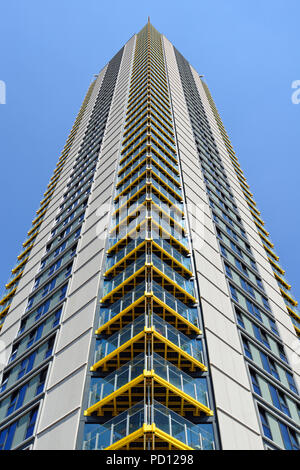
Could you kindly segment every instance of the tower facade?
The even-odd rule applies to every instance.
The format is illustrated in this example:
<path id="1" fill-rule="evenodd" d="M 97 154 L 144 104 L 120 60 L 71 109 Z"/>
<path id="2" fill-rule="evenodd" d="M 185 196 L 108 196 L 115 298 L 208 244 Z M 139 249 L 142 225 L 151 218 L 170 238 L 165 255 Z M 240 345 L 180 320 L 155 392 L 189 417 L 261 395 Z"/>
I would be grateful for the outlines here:
<path id="1" fill-rule="evenodd" d="M 19 256 L 1 301 L 1 342 L 7 360 L 3 361 L 0 394 L 0 449 L 51 449 L 128 450 L 299 449 L 299 349 L 300 315 L 281 266 L 207 86 L 195 70 L 170 42 L 149 23 L 138 34 L 134 35 L 102 70 L 90 87 Z"/>

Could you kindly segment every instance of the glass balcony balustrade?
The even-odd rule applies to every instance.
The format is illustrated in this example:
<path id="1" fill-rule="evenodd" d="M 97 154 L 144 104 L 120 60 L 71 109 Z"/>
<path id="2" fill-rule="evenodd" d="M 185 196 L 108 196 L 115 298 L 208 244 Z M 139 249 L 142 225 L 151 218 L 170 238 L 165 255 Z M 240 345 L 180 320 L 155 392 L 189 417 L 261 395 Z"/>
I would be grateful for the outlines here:
<path id="1" fill-rule="evenodd" d="M 106 297 L 105 296 L 116 288 L 125 281 L 131 276 L 137 272 L 141 267 L 145 266 L 145 263 L 150 261 L 148 261 L 149 259 L 150 258 L 145 255 L 147 254 L 143 254 L 134 262 L 128 266 L 127 266 L 125 270 L 113 278 L 109 280 L 105 280 L 103 284 L 103 297 Z"/>
<path id="2" fill-rule="evenodd" d="M 137 185 L 127 192 L 126 191 L 122 194 L 121 192 L 116 195 L 115 206 L 115 210 L 119 209 L 122 205 L 129 201 L 129 199 L 133 196 L 148 183 L 150 183 L 171 202 L 176 205 L 180 206 L 182 204 L 181 200 L 177 199 L 182 197 L 180 192 L 178 191 L 175 193 L 179 196 L 176 198 L 173 193 L 171 188 L 164 187 L 162 184 L 155 180 L 153 176 L 149 178 L 145 175 L 140 181 Z"/>
<path id="3" fill-rule="evenodd" d="M 153 241 L 180 263 L 187 269 L 191 271 L 192 267 L 191 266 L 191 258 L 183 255 L 172 246 L 170 244 L 167 239 L 160 238 L 160 237 L 155 235 L 155 239 L 153 236 Z M 130 253 L 142 243 L 146 239 L 139 236 L 137 238 L 133 239 L 122 249 L 112 256 L 107 257 L 106 266 L 108 270 L 116 264 Z"/>
<path id="4" fill-rule="evenodd" d="M 163 106 L 167 108 L 169 111 L 170 107 L 170 101 L 167 92 L 162 90 L 158 84 L 151 78 L 154 77 L 158 78 L 158 75 L 155 73 L 153 73 L 150 80 L 150 91 L 153 96 L 159 101 L 161 102 Z M 155 58 L 154 61 L 155 63 Z"/>
<path id="5" fill-rule="evenodd" d="M 0 318 L 3 313 L 4 313 L 11 303 L 11 299 L 7 300 L 4 304 L 0 305 Z"/>
<path id="6" fill-rule="evenodd" d="M 130 167 L 130 170 L 133 171 L 132 175 L 117 188 L 117 194 L 119 194 L 132 184 L 133 182 L 147 170 L 151 170 L 156 175 L 164 181 L 165 181 L 168 186 L 182 198 L 182 193 L 180 189 L 176 183 L 175 185 L 172 179 L 173 175 L 169 176 L 170 170 L 164 163 L 160 164 L 158 157 L 154 160 L 157 161 L 157 165 L 148 158 L 148 160 L 146 163 L 146 155 L 143 155 L 143 158 L 137 160 L 136 164 L 132 167 Z M 139 168 L 137 168 L 139 161 L 145 161 Z M 174 174 L 174 179 L 179 182 L 177 175 Z M 160 168 L 166 167 L 167 168 L 164 173 Z M 124 174 L 122 174 L 122 179 L 124 178 Z"/>
<path id="7" fill-rule="evenodd" d="M 150 90 L 146 89 L 143 94 L 140 95 L 137 100 L 135 100 L 131 103 L 129 105 L 127 112 L 129 116 L 138 109 L 142 106 L 143 106 L 145 102 L 149 99 L 149 91 Z"/>
<path id="8" fill-rule="evenodd" d="M 151 115 L 156 117 L 159 121 L 169 128 L 170 131 L 173 132 L 172 122 L 171 119 L 161 115 L 161 114 L 155 107 L 150 104 L 150 109 Z"/>
<path id="9" fill-rule="evenodd" d="M 173 138 L 174 140 L 174 134 L 169 123 L 167 123 L 167 126 L 165 121 L 158 120 L 154 115 L 155 114 L 151 112 L 151 114 L 150 118 L 153 124 L 157 127 L 163 128 L 164 132 L 166 132 L 172 140 Z"/>
<path id="10" fill-rule="evenodd" d="M 110 248 L 111 248 L 122 239 L 126 237 L 129 234 L 133 234 L 136 228 L 139 226 L 139 230 L 143 230 L 143 233 L 146 237 L 146 228 L 142 226 L 146 223 L 145 214 L 145 210 L 142 205 L 137 212 L 135 218 L 127 219 L 127 216 L 123 217 L 120 223 L 114 226 L 110 233 L 108 243 Z M 160 215 L 157 210 L 148 214 L 148 217 L 152 217 L 153 222 L 151 223 L 152 231 L 157 235 L 160 227 L 166 231 L 160 234 L 161 238 L 167 239 L 171 236 L 183 245 L 188 252 L 188 240 L 183 229 L 185 229 L 178 224 L 174 224 L 166 215 Z M 133 211 L 131 211 L 132 217 L 135 215 Z M 152 235 L 149 230 L 148 237 Z M 135 238 L 135 235 L 131 236 Z"/>
<path id="11" fill-rule="evenodd" d="M 180 263 L 190 271 L 192 271 L 191 258 L 183 255 L 174 247 L 170 245 L 168 239 L 166 239 L 153 235 L 153 241 L 157 244 L 164 250 L 168 253 Z"/>
<path id="12" fill-rule="evenodd" d="M 143 400 L 113 419 L 104 424 L 91 424 L 87 425 L 84 439 L 84 450 L 103 450 L 142 428 L 144 424 L 155 424 L 155 427 L 165 433 L 169 436 L 196 450 L 213 450 L 215 446 L 211 424 L 194 424 L 158 402 L 154 400 L 153 405 L 146 405 Z"/>
<path id="13" fill-rule="evenodd" d="M 10 294 L 16 289 L 18 285 L 18 281 L 11 286 L 7 289 L 3 289 L 2 292 L 0 299 L 0 304 L 2 304 L 6 302 L 6 298 L 9 298 Z M 4 300 L 5 298 L 5 302 Z"/>
<path id="14" fill-rule="evenodd" d="M 157 268 L 163 273 L 170 279 L 180 286 L 182 288 L 188 293 L 194 297 L 195 293 L 194 282 L 186 279 L 178 273 L 166 263 L 159 258 L 156 254 L 152 253 L 151 258 L 153 265 Z"/>
<path id="15" fill-rule="evenodd" d="M 157 129 L 168 135 L 170 139 L 174 142 L 175 137 L 174 136 L 174 132 L 169 123 L 168 122 L 166 126 L 165 120 L 159 119 L 156 118 L 158 117 L 153 114 L 155 113 L 150 113 L 152 114 L 148 117 L 151 121 L 151 125 L 155 127 L 155 129 Z"/>
<path id="16" fill-rule="evenodd" d="M 286 278 L 284 277 L 285 271 L 282 266 L 277 260 L 273 260 L 273 258 L 271 258 L 267 253 L 268 258 L 270 262 L 274 272 L 279 276 L 286 280 L 286 282 L 288 282 Z M 281 272 L 282 270 L 283 274 Z M 276 269 L 275 267 L 276 265 Z"/>
<path id="17" fill-rule="evenodd" d="M 10 276 L 8 280 L 7 281 L 6 285 L 10 284 L 13 281 L 21 274 L 22 274 L 23 270 L 22 268 Z"/>
<path id="18" fill-rule="evenodd" d="M 282 274 L 273 267 L 275 266 L 272 266 L 273 270 L 273 272 L 277 275 L 275 276 L 279 286 L 283 285 L 282 284 L 276 276 L 277 276 L 282 280 L 288 285 L 290 286 L 290 283 L 288 279 Z"/>
<path id="19" fill-rule="evenodd" d="M 150 197 L 150 191 L 145 187 L 140 193 L 137 198 L 130 199 L 128 203 L 126 197 L 124 201 L 122 195 L 120 200 L 116 203 L 114 207 L 114 211 L 112 217 L 111 227 L 113 227 L 122 221 L 126 217 L 130 214 L 148 198 Z"/>
<path id="20" fill-rule="evenodd" d="M 186 224 L 185 223 L 182 211 L 181 212 L 182 205 L 181 203 L 174 205 L 175 204 L 170 205 L 158 198 L 157 194 L 153 192 L 151 192 L 151 197 L 155 204 L 160 208 L 168 215 L 185 229 Z M 159 213 L 158 209 L 153 206 L 153 211 Z"/>
<path id="21" fill-rule="evenodd" d="M 196 339 L 192 339 L 180 332 L 174 327 L 165 321 L 160 317 L 154 313 L 149 317 L 149 326 L 153 326 L 156 332 L 160 334 L 189 355 L 203 364 L 203 354 L 202 345 L 201 341 Z"/>
<path id="22" fill-rule="evenodd" d="M 162 150 L 160 146 L 159 146 L 152 140 L 151 139 L 150 148 L 150 152 L 158 155 L 165 159 L 174 169 L 178 171 L 178 161 L 174 154 L 174 159 L 172 158 Z"/>
<path id="23" fill-rule="evenodd" d="M 146 185 L 147 181 L 146 174 L 140 181 L 137 185 L 135 185 L 130 191 L 123 193 L 125 194 L 118 193 L 116 196 L 116 202 L 115 209 L 117 210 L 121 205 L 125 203 L 135 194 L 142 188 Z"/>
<path id="24" fill-rule="evenodd" d="M 19 271 L 19 269 L 25 265 L 27 261 L 29 254 L 29 252 L 28 252 L 26 257 L 24 259 L 24 257 L 20 260 L 18 260 L 12 269 L 13 274 L 14 274 Z"/>
<path id="25" fill-rule="evenodd" d="M 135 169 L 141 162 L 146 161 L 147 154 L 146 151 L 145 151 L 130 165 L 126 168 L 126 170 L 119 174 L 118 178 L 118 182 L 119 182 Z"/>
<path id="26" fill-rule="evenodd" d="M 169 220 L 167 216 L 164 216 L 160 215 L 157 211 L 153 211 L 151 215 L 153 220 L 161 227 L 170 235 L 174 237 L 174 238 L 188 249 L 188 240 L 186 236 L 185 237 L 184 227 L 182 227 L 178 224 L 174 224 Z M 169 238 L 169 236 L 164 234 L 163 233 L 162 238 Z"/>
<path id="27" fill-rule="evenodd" d="M 119 186 L 117 190 L 117 194 L 119 194 L 123 191 L 128 187 L 149 168 L 147 164 L 145 163 L 138 169 L 139 170 L 133 173 L 135 174 L 132 174 L 130 178 L 129 178 L 123 183 Z"/>
<path id="28" fill-rule="evenodd" d="M 170 205 L 165 202 L 160 200 L 154 192 L 143 192 L 139 198 L 131 203 L 127 204 L 121 204 L 119 209 L 112 215 L 110 227 L 110 231 L 113 232 L 116 227 L 119 239 L 121 233 L 123 237 L 144 218 L 151 217 L 155 220 L 172 235 L 174 231 L 176 232 L 175 239 L 177 237 L 186 239 L 185 235 L 186 225 L 182 213 L 178 207 L 173 204 Z M 144 204 L 146 200 L 151 201 L 155 202 L 151 206 Z M 180 242 L 186 245 L 186 240 Z"/>
<path id="29" fill-rule="evenodd" d="M 282 291 L 281 294 L 285 303 L 288 307 L 293 307 L 298 305 L 298 303 L 294 298 L 292 294 L 288 290 L 283 288 L 280 286 L 279 286 Z"/>
<path id="30" fill-rule="evenodd" d="M 167 172 L 169 173 L 171 177 L 175 179 L 179 184 L 180 182 L 180 178 L 178 174 L 167 165 L 164 163 L 162 159 L 164 158 L 162 155 L 160 159 L 153 151 L 151 154 L 149 154 L 154 161 L 162 168 Z M 172 163 L 170 162 L 169 162 L 170 164 Z"/>
<path id="31" fill-rule="evenodd" d="M 126 123 L 125 128 L 124 137 L 126 137 L 127 133 L 131 132 L 131 129 L 133 125 L 135 129 L 137 127 L 148 117 L 148 113 L 147 109 L 143 109 L 139 114 L 136 118 L 132 119 L 126 119 Z"/>
<path id="32" fill-rule="evenodd" d="M 182 197 L 182 192 L 180 188 L 175 184 L 162 172 L 156 167 L 154 166 L 152 166 L 152 170 L 155 175 L 156 175 L 165 182 L 166 185 L 168 185 L 168 188 L 172 189 L 181 199 Z M 153 175 L 151 175 L 154 180 L 155 176 Z"/>
<path id="33" fill-rule="evenodd" d="M 160 300 L 169 307 L 184 318 L 190 323 L 198 328 L 199 328 L 198 312 L 196 307 L 187 306 L 187 305 L 167 291 L 161 285 L 154 281 L 152 281 L 151 286 L 153 294 Z"/>
<path id="34" fill-rule="evenodd" d="M 176 149 L 175 144 L 173 138 L 171 141 L 169 137 L 162 132 L 161 131 L 157 126 L 152 124 L 151 128 L 151 133 L 154 137 L 155 138 L 157 137 L 157 133 L 166 143 L 163 145 L 167 145 L 167 148 L 169 148 L 171 152 L 176 152 Z M 152 132 L 153 129 L 154 132 Z"/>
<path id="35" fill-rule="evenodd" d="M 160 317 L 154 313 L 151 315 L 140 315 L 137 319 L 108 338 L 101 338 L 96 340 L 96 346 L 95 350 L 94 363 L 96 363 L 116 350 L 144 330 L 145 327 L 154 327 L 155 331 L 195 359 L 202 363 L 203 361 L 202 342 L 196 339 L 192 339 L 180 332 L 175 328 Z"/>
<path id="36" fill-rule="evenodd" d="M 144 371 L 154 372 L 157 376 L 173 386 L 179 391 L 184 393 L 206 407 L 209 407 L 206 378 L 195 378 L 190 376 L 156 353 L 154 353 L 150 356 L 145 355 L 145 353 L 141 353 L 132 360 L 129 361 L 117 370 L 104 378 L 92 377 L 90 388 L 88 406 L 89 408 L 100 402 L 138 377 L 143 376 Z"/>
<path id="37" fill-rule="evenodd" d="M 129 113 L 128 113 L 126 121 L 126 126 L 131 124 L 132 121 L 138 119 L 144 112 L 148 110 L 149 105 L 149 101 L 147 100 L 143 100 L 139 107 L 138 107 Z"/>
<path id="38" fill-rule="evenodd" d="M 144 125 L 139 129 L 138 130 L 136 134 L 135 134 L 131 137 L 125 142 L 124 143 L 123 148 L 129 148 L 129 147 L 133 142 L 135 145 L 135 140 L 138 135 L 141 136 L 138 138 L 138 142 L 139 141 L 144 138 L 147 134 L 147 130 L 149 129 L 148 123 L 147 123 Z"/>
<path id="39" fill-rule="evenodd" d="M 163 103 L 159 101 L 159 99 L 152 93 L 149 98 L 150 102 L 164 118 L 164 119 L 172 121 L 171 120 L 171 113 L 170 109 L 167 109 Z"/>
<path id="40" fill-rule="evenodd" d="M 147 263 L 153 263 L 154 268 L 155 267 L 172 281 L 174 282 L 183 289 L 189 294 L 194 297 L 195 293 L 195 290 L 193 281 L 187 280 L 166 263 L 162 260 L 154 253 L 148 254 L 142 253 L 137 260 L 133 260 L 133 262 L 126 267 L 121 273 L 111 279 L 104 281 L 103 286 L 103 297 L 104 297 L 120 285 L 139 270 L 143 266 Z"/>
<path id="41" fill-rule="evenodd" d="M 127 229 L 122 227 L 118 230 L 117 234 L 114 232 L 109 235 L 108 240 L 108 249 L 113 249 L 118 243 L 122 241 L 122 242 L 128 238 L 142 238 L 144 239 L 150 236 L 150 233 L 147 222 L 144 218 L 135 223 L 134 222 L 129 224 Z M 138 230 L 135 230 L 137 226 Z"/>
<path id="42" fill-rule="evenodd" d="M 297 310 L 297 308 L 286 301 L 285 303 L 288 308 L 296 315 L 300 318 L 300 312 L 298 308 Z"/>
<path id="43" fill-rule="evenodd" d="M 127 293 L 119 300 L 115 302 L 108 306 L 104 306 L 100 308 L 98 328 L 100 328 L 115 317 L 117 315 L 133 304 L 139 299 L 143 297 L 147 289 L 145 284 L 147 283 L 143 282 L 137 285 L 134 290 Z"/>
<path id="44" fill-rule="evenodd" d="M 174 204 L 179 207 L 182 207 L 182 201 L 175 197 L 173 195 L 168 189 L 164 187 L 157 181 L 153 181 L 153 186 L 159 191 L 170 201 Z M 178 195 L 179 196 L 180 196 L 179 192 Z"/>
<path id="45" fill-rule="evenodd" d="M 178 197 L 182 199 L 182 193 L 180 188 L 161 171 L 154 165 L 148 164 L 149 165 L 144 165 L 118 188 L 117 195 L 119 195 L 127 191 L 130 187 L 133 182 L 137 183 L 138 178 L 144 176 L 148 182 L 152 182 L 155 186 L 157 182 L 159 185 L 163 185 L 163 182 L 167 185 L 166 190 L 173 195 L 174 191 Z M 158 176 L 162 181 L 160 182 L 156 181 Z M 146 170 L 148 170 L 146 175 Z"/>
<path id="46" fill-rule="evenodd" d="M 139 204 L 130 205 L 127 211 L 125 206 L 123 206 L 120 212 L 113 217 L 112 223 L 112 227 L 110 233 L 110 240 L 116 238 L 115 239 L 119 240 L 125 237 L 128 233 L 139 225 L 143 221 L 145 221 L 146 213 L 146 206 L 141 205 L 140 202 L 144 202 L 145 198 L 139 200 Z M 113 246 L 110 241 L 108 246 Z M 128 220 L 128 216 L 130 216 L 130 220 Z"/>
<path id="47" fill-rule="evenodd" d="M 106 266 L 107 270 L 108 270 L 122 259 L 128 255 L 130 253 L 144 241 L 145 239 L 141 237 L 137 237 L 136 239 L 132 239 L 125 247 L 112 256 L 108 256 L 106 262 Z"/>
<path id="48" fill-rule="evenodd" d="M 124 138 L 123 143 L 129 137 L 131 137 L 131 134 L 139 130 L 139 128 L 145 124 L 146 124 L 149 119 L 148 113 L 146 109 L 142 114 L 132 121 L 131 121 L 129 126 L 126 124 L 124 135 Z"/>
<path id="49" fill-rule="evenodd" d="M 129 165 L 131 166 L 132 163 L 137 156 L 140 156 L 141 152 L 147 148 L 147 144 L 145 141 L 143 144 L 138 147 L 134 152 L 129 155 L 127 159 L 127 153 L 121 156 L 121 160 L 119 164 L 119 173 L 121 173 L 121 170 Z"/>
<path id="50" fill-rule="evenodd" d="M 147 110 L 146 109 L 143 113 L 138 116 L 135 120 L 131 121 L 129 127 L 126 123 L 123 139 L 124 146 L 126 143 L 126 139 L 132 135 L 134 133 L 139 132 L 139 130 L 142 126 L 147 125 L 149 117 L 148 116 Z"/>
<path id="51" fill-rule="evenodd" d="M 191 448 L 197 450 L 211 450 L 215 449 L 212 427 L 210 424 L 194 424 L 168 408 L 154 400 L 153 405 L 146 405 L 143 400 L 104 424 L 91 424 L 87 425 L 84 437 L 84 444 L 83 448 L 86 450 L 103 450 L 142 428 L 144 424 L 154 424 L 160 430 Z"/>
<path id="52" fill-rule="evenodd" d="M 282 283 L 278 282 L 278 284 L 279 288 L 287 294 L 291 299 L 295 301 L 295 298 L 291 290 L 286 288 Z"/>
<path id="53" fill-rule="evenodd" d="M 104 378 L 98 378 L 93 377 L 91 381 L 89 394 L 88 407 L 90 407 L 94 405 L 110 395 L 115 391 L 128 384 L 133 380 L 138 377 L 143 375 L 145 369 L 147 371 L 147 358 L 143 352 L 135 358 L 124 365 L 117 370 L 117 371 L 110 374 Z"/>
<path id="54" fill-rule="evenodd" d="M 291 315 L 290 317 L 292 321 L 292 322 L 297 329 L 300 330 L 300 320 L 298 320 L 294 317 Z"/>
<path id="55" fill-rule="evenodd" d="M 22 244 L 23 247 L 27 247 L 25 246 L 28 245 L 29 239 L 30 241 L 32 240 L 36 237 L 39 232 L 39 229 L 38 229 L 34 231 L 26 238 L 25 238 Z"/>
<path id="56" fill-rule="evenodd" d="M 146 132 L 143 134 L 138 138 L 132 144 L 126 148 L 121 155 L 121 158 L 127 159 L 132 158 L 136 151 L 138 150 L 140 151 L 143 147 L 143 143 L 144 145 L 147 141 L 147 134 Z"/>
<path id="57" fill-rule="evenodd" d="M 153 281 L 147 285 L 145 282 L 139 284 L 131 291 L 125 294 L 122 298 L 111 304 L 100 308 L 98 328 L 100 328 L 121 312 L 125 310 L 144 296 L 145 292 L 151 293 L 151 290 L 155 296 L 168 307 L 185 319 L 190 323 L 196 327 L 199 328 L 198 312 L 196 307 L 188 306 L 175 297 L 170 293 L 164 289 L 161 285 L 154 281 Z M 154 314 L 156 311 L 154 305 Z"/>
<path id="58" fill-rule="evenodd" d="M 158 140 L 158 139 L 153 133 L 151 136 L 151 148 L 158 152 L 158 153 L 162 153 L 163 157 L 171 163 L 176 167 L 178 165 L 177 160 L 174 153 L 174 160 L 168 155 L 163 151 L 163 152 L 162 151 L 162 149 L 167 150 L 165 151 L 169 153 L 167 154 L 172 154 L 172 153 L 168 146 L 167 146 Z"/>
<path id="59" fill-rule="evenodd" d="M 144 98 L 146 98 L 149 92 L 148 85 L 147 87 L 143 87 L 136 92 L 135 95 L 133 95 L 129 98 L 128 103 L 127 110 L 127 114 L 129 114 L 132 112 L 133 106 L 135 106 L 139 105 Z M 142 75 L 142 81 L 146 76 L 146 71 L 145 67 L 142 67 L 142 70 L 140 69 L 136 72 L 133 73 L 133 80 L 136 75 L 137 75 L 141 78 Z"/>

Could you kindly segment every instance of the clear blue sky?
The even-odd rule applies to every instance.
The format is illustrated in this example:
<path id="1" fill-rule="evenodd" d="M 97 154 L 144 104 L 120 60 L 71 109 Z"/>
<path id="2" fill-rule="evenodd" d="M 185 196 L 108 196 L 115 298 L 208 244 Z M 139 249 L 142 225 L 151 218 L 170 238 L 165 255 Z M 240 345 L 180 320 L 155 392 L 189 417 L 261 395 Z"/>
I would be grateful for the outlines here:
<path id="1" fill-rule="evenodd" d="M 33 219 L 70 129 L 92 78 L 132 35 L 143 27 L 149 14 L 154 26 L 168 37 L 197 70 L 205 76 L 266 224 L 295 293 L 300 300 L 299 271 L 300 262 L 298 233 L 300 226 L 299 195 L 299 129 L 300 105 L 291 104 L 292 82 L 300 79 L 299 58 L 299 30 L 300 0 L 152 0 L 148 2 L 132 0 L 12 0 L 2 3 L 0 40 L 2 52 L 0 79 L 7 83 L 7 105 L 0 105 L 1 153 L 0 191 L 1 217 L 1 254 L 0 285 L 5 284 Z"/>

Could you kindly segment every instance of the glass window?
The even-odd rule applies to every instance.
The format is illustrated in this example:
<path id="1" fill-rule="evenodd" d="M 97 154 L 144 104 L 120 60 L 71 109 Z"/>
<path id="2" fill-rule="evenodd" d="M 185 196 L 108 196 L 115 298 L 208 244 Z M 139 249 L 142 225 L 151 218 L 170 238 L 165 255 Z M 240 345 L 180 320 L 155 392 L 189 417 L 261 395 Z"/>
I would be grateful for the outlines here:
<path id="1" fill-rule="evenodd" d="M 35 283 L 33 287 L 34 291 L 39 285 L 41 277 L 38 277 L 35 281 Z"/>
<path id="2" fill-rule="evenodd" d="M 257 272 L 257 267 L 255 261 L 254 262 L 251 258 L 250 261 L 252 268 L 256 270 Z"/>
<path id="3" fill-rule="evenodd" d="M 46 378 L 47 374 L 47 369 L 46 369 L 42 371 L 39 376 L 39 382 L 36 391 L 36 396 L 43 392 Z"/>
<path id="4" fill-rule="evenodd" d="M 235 287 L 234 287 L 230 284 L 229 283 L 232 298 L 236 301 L 238 302 L 237 292 L 236 291 Z"/>
<path id="5" fill-rule="evenodd" d="M 296 433 L 281 422 L 279 422 L 281 433 L 283 439 L 284 445 L 286 450 L 299 450 L 299 446 L 298 439 Z"/>
<path id="6" fill-rule="evenodd" d="M 239 260 L 235 258 L 235 263 L 236 267 L 248 277 L 249 277 L 248 271 L 245 265 L 239 261 Z"/>
<path id="7" fill-rule="evenodd" d="M 272 358 L 268 358 L 269 363 L 270 365 L 271 373 L 276 379 L 280 381 L 280 379 L 279 375 L 277 371 L 276 365 L 273 359 Z"/>
<path id="8" fill-rule="evenodd" d="M 62 300 L 65 298 L 66 293 L 68 285 L 67 283 L 65 286 L 63 286 L 60 292 L 60 296 L 59 299 Z"/>
<path id="9" fill-rule="evenodd" d="M 58 268 L 59 270 L 59 268 L 61 264 L 62 258 L 60 259 L 50 267 L 48 272 L 48 276 L 51 276 Z"/>
<path id="10" fill-rule="evenodd" d="M 286 401 L 285 395 L 280 391 L 276 389 L 273 385 L 269 384 L 269 389 L 271 394 L 273 405 L 284 413 L 290 416 L 290 414 Z"/>
<path id="11" fill-rule="evenodd" d="M 47 301 L 42 304 L 42 305 L 38 307 L 36 317 L 35 315 L 35 320 L 38 320 L 40 317 L 48 312 L 50 304 L 50 299 L 47 300 Z"/>
<path id="12" fill-rule="evenodd" d="M 292 374 L 286 371 L 286 375 L 289 385 L 290 389 L 294 392 L 298 394 L 298 393 L 293 376 L 292 375 Z"/>
<path id="13" fill-rule="evenodd" d="M 270 428 L 267 417 L 265 411 L 260 408 L 259 407 L 259 411 L 262 425 L 263 431 L 264 434 L 267 438 L 272 439 L 271 429 Z"/>
<path id="14" fill-rule="evenodd" d="M 270 327 L 273 333 L 277 335 L 278 337 L 279 335 L 275 321 L 273 319 L 269 318 L 269 321 Z"/>
<path id="15" fill-rule="evenodd" d="M 250 359 L 252 359 L 252 356 L 248 340 L 245 338 L 243 338 L 242 341 L 243 341 L 244 351 L 246 356 Z"/>
<path id="16" fill-rule="evenodd" d="M 256 339 L 262 343 L 267 347 L 270 349 L 270 347 L 267 336 L 263 330 L 257 326 L 258 325 L 253 324 L 254 336 L 255 334 Z"/>
<path id="17" fill-rule="evenodd" d="M 61 314 L 62 310 L 62 308 L 60 308 L 56 313 L 55 311 L 54 320 L 52 326 L 53 328 L 59 324 Z"/>
<path id="18" fill-rule="evenodd" d="M 227 252 L 225 248 L 221 245 L 220 246 L 221 252 L 224 257 L 227 258 Z"/>
<path id="19" fill-rule="evenodd" d="M 245 328 L 245 324 L 244 323 L 243 318 L 240 312 L 236 310 L 236 315 L 238 324 L 243 328 Z"/>
<path id="20" fill-rule="evenodd" d="M 54 340 L 55 337 L 53 337 L 48 341 L 47 346 L 47 350 L 45 354 L 45 359 L 46 359 L 51 355 L 53 350 Z"/>
<path id="21" fill-rule="evenodd" d="M 70 266 L 69 264 L 65 273 L 65 277 L 66 279 L 69 275 L 70 276 L 72 269 L 72 264 L 70 264 Z"/>
<path id="22" fill-rule="evenodd" d="M 268 311 L 271 311 L 268 301 L 264 296 L 261 296 L 264 306 Z"/>
<path id="23" fill-rule="evenodd" d="M 38 408 L 36 408 L 31 411 L 30 416 L 29 422 L 27 428 L 25 438 L 26 439 L 32 436 L 34 431 L 35 424 L 38 412 Z"/>
<path id="24" fill-rule="evenodd" d="M 252 371 L 250 371 L 250 374 L 253 388 L 254 392 L 260 395 L 261 395 L 261 391 L 259 385 L 259 383 L 257 379 L 257 375 Z"/>
<path id="25" fill-rule="evenodd" d="M 263 367 L 267 372 L 271 374 L 271 370 L 267 355 L 264 353 L 260 351 L 260 356 L 262 361 Z"/>
<path id="26" fill-rule="evenodd" d="M 254 298 L 255 298 L 255 294 L 253 289 L 252 286 L 249 285 L 244 279 L 240 277 L 240 282 L 243 289 L 247 292 Z"/>
<path id="27" fill-rule="evenodd" d="M 249 312 L 262 322 L 262 318 L 259 310 L 257 306 L 250 301 L 247 298 L 246 300 L 247 308 Z"/>
<path id="28" fill-rule="evenodd" d="M 19 367 L 18 379 L 20 379 L 22 377 L 32 369 L 36 353 L 35 351 L 33 354 L 32 354 L 28 357 L 22 360 L 22 361 Z"/>
<path id="29" fill-rule="evenodd" d="M 262 282 L 260 278 L 256 277 L 256 282 L 258 287 L 263 290 L 263 286 Z"/>
<path id="30" fill-rule="evenodd" d="M 280 344 L 278 344 L 278 349 L 280 357 L 284 362 L 288 363 L 284 350 L 283 346 Z"/>
<path id="31" fill-rule="evenodd" d="M 227 276 L 230 276 L 228 277 L 232 278 L 232 274 L 231 269 L 225 262 L 225 269 Z"/>

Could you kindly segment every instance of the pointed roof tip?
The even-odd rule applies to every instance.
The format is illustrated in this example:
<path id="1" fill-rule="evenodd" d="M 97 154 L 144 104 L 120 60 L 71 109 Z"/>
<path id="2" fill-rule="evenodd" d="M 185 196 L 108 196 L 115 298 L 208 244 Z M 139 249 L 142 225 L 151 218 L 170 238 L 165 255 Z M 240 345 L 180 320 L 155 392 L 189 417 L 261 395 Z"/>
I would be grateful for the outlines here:
<path id="1" fill-rule="evenodd" d="M 148 16 L 148 26 L 150 23 L 150 16 Z"/>

